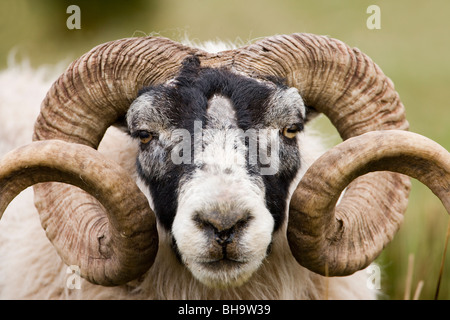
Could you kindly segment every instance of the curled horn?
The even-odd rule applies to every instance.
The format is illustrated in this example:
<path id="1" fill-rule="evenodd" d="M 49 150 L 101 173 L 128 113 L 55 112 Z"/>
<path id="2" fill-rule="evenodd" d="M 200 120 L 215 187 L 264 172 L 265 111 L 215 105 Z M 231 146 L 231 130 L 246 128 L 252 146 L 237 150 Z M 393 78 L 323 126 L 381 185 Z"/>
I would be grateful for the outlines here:
<path id="1" fill-rule="evenodd" d="M 1 205 L 3 209 L 20 188 L 43 181 L 60 181 L 80 187 L 91 193 L 94 197 L 76 187 L 55 182 L 46 182 L 35 185 L 35 203 L 47 235 L 66 264 L 78 265 L 82 276 L 94 283 L 105 285 L 118 285 L 136 278 L 150 267 L 156 255 L 158 243 L 155 216 L 137 186 L 126 179 L 119 169 L 103 159 L 96 150 L 107 128 L 124 117 L 132 101 L 143 86 L 163 82 L 176 74 L 184 57 L 191 54 L 192 50 L 168 39 L 147 37 L 118 40 L 99 45 L 72 63 L 53 85 L 47 94 L 41 106 L 41 111 L 35 124 L 33 143 L 24 150 L 10 155 L 9 160 L 2 161 L 0 180 L 2 198 Z M 31 163 L 21 167 L 24 152 L 30 157 Z M 93 174 L 102 176 L 85 183 L 87 177 Z M 63 145 L 55 140 L 64 140 L 68 146 Z M 49 140 L 44 146 L 40 140 Z M 20 181 L 16 186 L 10 181 Z M 94 181 L 101 183 L 93 186 Z M 112 174 L 117 168 L 118 174 Z M 67 162 L 61 165 L 58 161 Z"/>
<path id="2" fill-rule="evenodd" d="M 291 205 L 291 213 L 289 223 L 297 227 L 288 229 L 288 238 L 293 254 L 302 265 L 325 275 L 327 269 L 329 275 L 349 274 L 369 264 L 379 255 L 389 239 L 383 238 L 383 227 L 387 221 L 380 221 L 378 225 L 368 226 L 355 230 L 360 225 L 359 221 L 373 209 L 365 207 L 365 201 L 354 203 L 355 208 L 363 207 L 357 215 L 336 205 L 343 189 L 355 178 L 374 171 L 391 171 L 401 173 L 417 179 L 429 187 L 442 202 L 446 209 L 450 214 L 450 154 L 440 145 L 418 134 L 399 130 L 390 130 L 386 131 L 373 131 L 347 140 L 327 152 L 310 167 L 296 189 Z M 373 190 L 361 190 L 361 192 L 371 194 Z M 384 215 L 379 219 L 385 219 Z"/>
<path id="3" fill-rule="evenodd" d="M 60 209 L 52 216 L 46 217 L 44 226 L 48 237 L 58 244 L 64 244 L 63 248 L 56 246 L 60 256 L 66 264 L 79 266 L 82 275 L 94 282 L 112 286 L 116 281 L 145 272 L 153 263 L 158 243 L 155 218 L 148 204 L 147 199 L 124 169 L 114 162 L 108 160 L 95 150 L 84 145 L 55 140 L 48 140 L 35 142 L 12 151 L 2 158 L 0 169 L 0 217 L 7 204 L 22 190 L 39 182 L 57 181 L 76 186 L 94 196 L 98 201 L 83 203 L 82 207 L 86 210 L 86 216 L 72 217 L 70 204 L 62 201 L 61 205 L 69 205 L 69 208 Z"/>
<path id="4" fill-rule="evenodd" d="M 344 140 L 374 130 L 408 129 L 404 108 L 392 83 L 372 60 L 358 50 L 351 48 L 340 41 L 326 37 L 307 34 L 295 34 L 287 36 L 277 36 L 264 39 L 243 49 L 236 55 L 234 65 L 250 74 L 249 67 L 255 72 L 285 78 L 290 86 L 297 87 L 306 104 L 325 114 L 332 122 Z M 329 265 L 328 275 L 348 275 L 368 265 L 377 254 L 367 254 L 368 248 L 376 248 L 375 252 L 380 252 L 384 245 L 391 240 L 403 220 L 410 188 L 409 178 L 396 173 L 386 172 L 379 172 L 357 178 L 348 187 L 337 209 L 345 216 L 351 217 L 323 227 L 321 238 L 325 244 L 315 246 L 316 238 L 290 236 L 289 240 L 294 255 L 301 264 L 318 273 L 325 274 L 324 266 Z M 310 234 L 316 232 L 308 229 L 312 224 L 304 224 L 304 219 L 300 219 L 299 203 L 303 194 L 296 191 L 291 201 L 289 215 L 288 234 Z M 331 254 L 322 251 L 329 243 Z M 316 181 L 320 181 L 321 174 L 317 173 Z M 309 259 L 317 262 L 304 264 Z M 311 249 L 297 250 L 302 247 Z M 356 246 L 359 240 L 362 244 Z M 336 213 L 336 217 L 342 216 Z"/>
<path id="5" fill-rule="evenodd" d="M 448 153 L 429 141 L 397 130 L 408 130 L 404 108 L 392 83 L 372 60 L 357 49 L 350 47 L 338 40 L 309 34 L 294 34 L 266 38 L 242 49 L 234 58 L 234 68 L 249 74 L 256 73 L 285 78 L 288 84 L 298 89 L 307 105 L 326 115 L 334 125 L 344 140 L 373 131 L 388 130 L 380 135 L 372 134 L 353 141 L 334 151 L 343 153 L 328 158 L 313 166 L 292 196 L 290 205 L 287 232 L 291 249 L 298 262 L 309 269 L 320 274 L 337 276 L 348 275 L 369 265 L 393 237 L 403 220 L 403 215 L 406 209 L 410 186 L 409 178 L 396 172 L 404 173 L 417 178 L 429 186 L 440 198 L 449 211 L 449 196 Z M 363 156 L 349 152 L 347 148 L 365 150 Z M 341 192 L 348 185 L 338 205 L 336 204 Z M 355 157 L 361 158 L 361 164 L 353 163 Z M 368 171 L 390 170 L 385 171 L 362 175 Z M 376 149 L 384 138 L 383 148 Z M 433 178 L 421 179 L 422 174 Z M 422 163 L 428 163 L 427 167 L 421 169 Z M 421 147 L 411 148 L 420 142 Z M 385 150 L 386 155 L 380 155 L 381 150 Z M 441 154 L 436 159 L 434 152 Z M 384 160 L 370 160 L 379 157 Z M 337 162 L 346 159 L 342 164 Z"/>

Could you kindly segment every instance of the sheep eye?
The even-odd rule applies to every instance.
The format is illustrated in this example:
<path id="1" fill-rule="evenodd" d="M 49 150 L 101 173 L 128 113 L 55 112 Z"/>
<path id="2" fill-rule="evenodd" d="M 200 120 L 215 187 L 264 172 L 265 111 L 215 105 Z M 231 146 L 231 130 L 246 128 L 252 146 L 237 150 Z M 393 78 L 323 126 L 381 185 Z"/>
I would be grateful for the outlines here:
<path id="1" fill-rule="evenodd" d="M 138 136 L 142 144 L 146 144 L 150 142 L 152 140 L 153 136 L 150 132 L 146 131 L 139 131 L 138 134 Z"/>
<path id="2" fill-rule="evenodd" d="M 302 124 L 293 124 L 289 126 L 282 129 L 282 134 L 286 137 L 290 139 L 292 139 L 296 136 L 298 132 L 300 132 L 303 128 Z"/>

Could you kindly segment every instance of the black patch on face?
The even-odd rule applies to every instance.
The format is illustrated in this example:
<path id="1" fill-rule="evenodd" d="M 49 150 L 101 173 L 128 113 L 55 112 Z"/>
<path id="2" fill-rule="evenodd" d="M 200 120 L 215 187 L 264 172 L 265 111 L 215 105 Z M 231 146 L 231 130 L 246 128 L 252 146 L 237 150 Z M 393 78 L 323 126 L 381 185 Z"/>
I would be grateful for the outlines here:
<path id="1" fill-rule="evenodd" d="M 287 89 L 282 80 L 267 77 L 263 80 L 274 82 L 270 86 L 250 78 L 244 77 L 223 69 L 201 68 L 199 58 L 192 56 L 184 60 L 178 76 L 172 83 L 148 87 L 140 90 L 139 95 L 146 94 L 151 94 L 159 110 L 166 115 L 172 127 L 187 129 L 191 134 L 191 141 L 194 142 L 194 121 L 202 121 L 203 126 L 206 127 L 208 102 L 214 95 L 219 94 L 230 99 L 235 109 L 238 127 L 245 131 L 254 128 L 263 128 L 264 114 L 267 110 L 269 101 L 277 88 Z M 174 165 L 169 158 L 164 168 L 164 174 L 159 176 L 144 168 L 152 167 L 152 163 L 141 163 L 138 156 L 137 164 L 138 172 L 149 187 L 154 203 L 155 212 L 160 222 L 166 229 L 170 231 L 177 209 L 178 188 L 181 178 L 186 179 L 195 169 L 194 161 L 189 164 Z M 261 176 L 266 188 L 266 205 L 275 220 L 275 230 L 279 228 L 285 217 L 288 189 L 300 166 L 299 152 L 294 141 L 285 141 L 280 137 L 280 159 L 289 161 L 290 166 L 280 166 L 280 170 L 274 175 Z M 147 145 L 141 148 L 142 158 L 148 159 L 147 155 L 158 142 L 153 140 Z M 251 176 L 259 175 L 259 166 L 247 164 L 247 170 Z M 170 150 L 166 150 L 166 155 L 170 154 Z"/>
<path id="2" fill-rule="evenodd" d="M 175 166 L 167 171 L 167 175 L 165 179 L 160 179 L 150 174 L 142 169 L 141 163 L 137 160 L 137 167 L 138 173 L 148 186 L 153 198 L 158 197 L 154 202 L 154 211 L 160 222 L 165 228 L 170 229 L 176 214 L 178 201 L 177 187 L 178 187 L 180 177 L 182 176 L 183 172 L 182 168 Z"/>
<path id="3" fill-rule="evenodd" d="M 298 150 L 296 147 L 290 149 L 291 153 L 284 158 L 282 154 L 280 157 L 281 161 L 290 161 L 289 167 L 280 170 L 274 175 L 264 175 L 262 176 L 266 189 L 265 195 L 266 199 L 266 205 L 273 217 L 275 223 L 274 230 L 277 230 L 282 224 L 286 216 L 286 207 L 288 204 L 286 200 L 288 196 L 290 186 L 300 167 L 300 155 Z"/>

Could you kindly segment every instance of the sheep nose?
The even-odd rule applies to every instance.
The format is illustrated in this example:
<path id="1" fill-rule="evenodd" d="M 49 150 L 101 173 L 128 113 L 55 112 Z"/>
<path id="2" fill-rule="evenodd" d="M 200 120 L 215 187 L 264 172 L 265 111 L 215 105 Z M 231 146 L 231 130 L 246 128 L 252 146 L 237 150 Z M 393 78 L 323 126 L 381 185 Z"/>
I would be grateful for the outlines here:
<path id="1" fill-rule="evenodd" d="M 228 212 L 224 213 L 217 211 L 210 211 L 197 214 L 194 219 L 199 227 L 209 236 L 217 242 L 220 246 L 225 246 L 233 241 L 236 234 L 242 231 L 247 225 L 251 218 L 249 212 Z"/>
<path id="2" fill-rule="evenodd" d="M 215 236 L 214 239 L 219 245 L 224 246 L 232 242 L 234 237 L 234 230 L 233 226 L 232 228 L 225 230 L 219 231 L 216 229 L 214 229 Z"/>

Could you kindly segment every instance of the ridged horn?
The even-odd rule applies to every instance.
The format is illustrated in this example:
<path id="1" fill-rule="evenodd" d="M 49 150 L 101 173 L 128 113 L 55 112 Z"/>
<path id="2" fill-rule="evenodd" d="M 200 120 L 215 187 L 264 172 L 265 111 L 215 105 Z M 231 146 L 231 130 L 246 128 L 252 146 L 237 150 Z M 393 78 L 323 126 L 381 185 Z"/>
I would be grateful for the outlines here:
<path id="1" fill-rule="evenodd" d="M 450 153 L 434 141 L 414 133 L 398 130 L 374 131 L 347 140 L 328 151 L 309 168 L 296 189 L 291 205 L 297 214 L 291 216 L 289 223 L 300 225 L 302 228 L 289 228 L 288 239 L 296 259 L 304 266 L 312 270 L 322 271 L 328 269 L 331 275 L 348 274 L 372 262 L 380 253 L 387 243 L 383 227 L 386 221 L 364 227 L 355 232 L 351 229 L 360 224 L 365 215 L 369 215 L 373 209 L 367 207 L 365 201 L 353 203 L 355 208 L 363 208 L 367 211 L 355 215 L 336 206 L 341 193 L 348 184 L 357 177 L 375 171 L 391 171 L 401 173 L 417 179 L 429 187 L 442 202 L 448 213 L 450 213 Z M 370 196 L 374 191 L 373 189 L 360 190 Z"/>
<path id="2" fill-rule="evenodd" d="M 156 254 L 158 243 L 155 217 L 149 207 L 147 199 L 138 188 L 127 172 L 114 162 L 108 160 L 95 150 L 83 145 L 56 140 L 47 140 L 32 143 L 14 150 L 4 156 L 1 161 L 0 172 L 0 218 L 8 203 L 22 190 L 37 183 L 52 181 L 58 181 L 79 187 L 95 197 L 102 204 L 92 203 L 83 203 L 82 207 L 97 210 L 96 216 L 89 213 L 84 216 L 72 217 L 73 213 L 65 208 L 61 208 L 56 219 L 54 214 L 47 219 L 47 234 L 54 242 L 64 244 L 64 247 L 57 247 L 58 253 L 66 264 L 79 266 L 82 276 L 95 283 L 110 285 L 136 278 L 150 267 Z M 74 218 L 80 219 L 75 227 L 77 234 L 73 234 Z"/>
<path id="3" fill-rule="evenodd" d="M 124 39 L 106 43 L 96 47 L 72 63 L 52 86 L 42 104 L 40 114 L 36 122 L 33 139 L 38 140 L 58 139 L 73 143 L 83 144 L 93 148 L 97 148 L 107 128 L 124 117 L 132 100 L 136 98 L 138 90 L 144 86 L 164 82 L 176 74 L 185 56 L 192 54 L 192 50 L 168 39 L 148 37 Z M 62 256 L 76 256 L 78 260 L 65 258 L 66 263 L 79 265 L 82 273 L 92 282 L 104 285 L 118 285 L 134 279 L 148 269 L 154 259 L 158 245 L 150 235 L 143 238 L 151 241 L 154 249 L 140 252 L 140 246 L 136 246 L 133 251 L 131 247 L 119 254 L 126 244 L 120 244 L 120 240 L 129 241 L 116 236 L 111 232 L 115 227 L 105 224 L 105 218 L 111 215 L 90 195 L 72 186 L 51 182 L 35 185 L 35 202 L 48 237 Z M 118 221 L 141 221 L 142 212 L 128 213 L 127 218 Z M 128 202 L 133 202 L 142 196 L 138 193 L 125 193 L 116 197 L 129 198 Z M 94 255 L 93 251 L 101 250 L 121 255 L 104 259 L 101 251 Z M 144 227 L 156 234 L 156 224 L 154 219 L 145 218 L 152 223 Z M 71 243 L 85 244 L 87 247 L 67 245 Z M 149 208 L 146 215 L 154 215 Z M 80 231 L 80 222 L 85 229 Z M 99 260 L 90 264 L 91 259 Z M 100 246 L 94 242 L 101 242 Z"/>
<path id="4" fill-rule="evenodd" d="M 254 73 L 286 78 L 288 86 L 297 87 L 306 104 L 325 114 L 332 122 L 344 140 L 370 131 L 397 129 L 405 130 L 409 127 L 405 117 L 404 108 L 392 83 L 372 60 L 358 50 L 351 48 L 339 40 L 308 34 L 294 34 L 266 38 L 241 49 L 234 58 L 234 67 L 238 70 L 249 74 Z M 410 186 L 409 178 L 396 173 L 380 172 L 360 177 L 350 184 L 337 209 L 344 215 L 351 217 L 339 229 L 335 228 L 336 224 L 326 226 L 325 240 L 337 253 L 325 255 L 325 252 L 300 252 L 303 258 L 298 259 L 301 264 L 310 257 L 324 256 L 321 264 L 307 264 L 311 270 L 323 274 L 346 275 L 367 266 L 370 262 L 365 253 L 366 247 L 382 248 L 384 244 L 391 240 L 403 220 L 403 215 L 406 209 Z M 290 206 L 288 230 L 289 234 L 298 233 L 311 233 L 299 218 L 301 214 L 297 205 L 300 200 L 298 193 L 294 193 Z M 300 240 L 290 236 L 291 247 L 294 255 L 298 258 L 300 254 L 294 251 L 299 247 L 308 246 L 306 237 Z M 357 241 L 363 241 L 364 245 L 357 250 L 351 250 Z M 366 229 L 374 230 L 368 238 Z M 345 252 L 353 252 L 355 256 L 347 256 Z M 331 268 L 327 271 L 323 268 L 326 263 Z M 331 257 L 340 261 L 327 261 Z M 320 181 L 320 174 L 315 178 Z"/>

